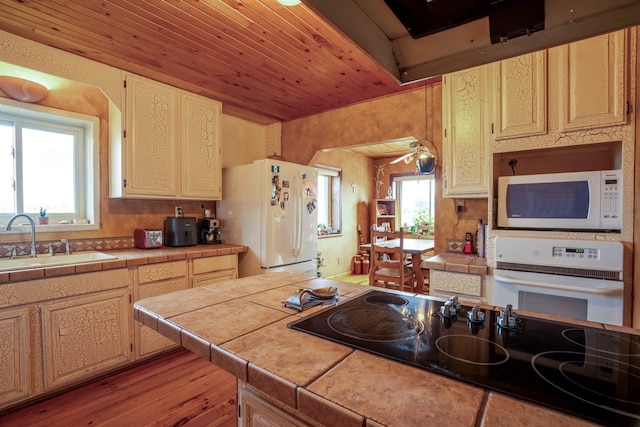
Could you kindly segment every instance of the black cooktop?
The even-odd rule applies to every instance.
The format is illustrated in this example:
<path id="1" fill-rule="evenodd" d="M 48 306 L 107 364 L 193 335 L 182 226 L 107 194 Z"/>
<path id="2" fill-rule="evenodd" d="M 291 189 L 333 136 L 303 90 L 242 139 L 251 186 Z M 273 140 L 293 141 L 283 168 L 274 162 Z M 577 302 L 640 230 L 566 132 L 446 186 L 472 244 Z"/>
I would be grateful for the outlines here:
<path id="1" fill-rule="evenodd" d="M 372 290 L 341 304 L 289 324 L 292 328 L 492 390 L 543 405 L 606 425 L 617 426 L 640 425 L 640 336 L 517 315 L 501 318 L 501 312 L 462 306 L 451 300 L 447 303 L 427 297 Z M 473 310 L 473 321 L 468 320 Z"/>

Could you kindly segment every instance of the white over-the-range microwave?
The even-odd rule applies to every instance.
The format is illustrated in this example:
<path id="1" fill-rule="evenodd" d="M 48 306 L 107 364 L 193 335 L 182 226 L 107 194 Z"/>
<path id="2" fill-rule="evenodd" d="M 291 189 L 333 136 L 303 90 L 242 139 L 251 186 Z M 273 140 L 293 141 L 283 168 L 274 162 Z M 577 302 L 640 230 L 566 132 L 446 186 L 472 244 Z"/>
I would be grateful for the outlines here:
<path id="1" fill-rule="evenodd" d="M 622 176 L 620 170 L 609 170 L 605 171 L 591 171 L 499 177 L 498 182 L 497 225 L 502 228 L 539 229 L 544 230 L 589 230 L 611 232 L 620 231 L 622 222 Z"/>

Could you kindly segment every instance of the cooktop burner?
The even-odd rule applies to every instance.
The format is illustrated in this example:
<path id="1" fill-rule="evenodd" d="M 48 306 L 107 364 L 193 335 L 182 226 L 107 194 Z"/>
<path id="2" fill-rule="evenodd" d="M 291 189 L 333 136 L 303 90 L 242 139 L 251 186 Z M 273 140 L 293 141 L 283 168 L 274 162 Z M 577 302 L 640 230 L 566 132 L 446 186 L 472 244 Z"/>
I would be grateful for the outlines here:
<path id="1" fill-rule="evenodd" d="M 556 409 L 606 425 L 617 426 L 640 425 L 640 337 L 620 332 L 597 329 L 513 314 L 462 306 L 453 299 L 445 302 L 424 296 L 406 296 L 378 290 L 372 290 L 331 308 L 291 323 L 289 327 L 456 379 Z"/>

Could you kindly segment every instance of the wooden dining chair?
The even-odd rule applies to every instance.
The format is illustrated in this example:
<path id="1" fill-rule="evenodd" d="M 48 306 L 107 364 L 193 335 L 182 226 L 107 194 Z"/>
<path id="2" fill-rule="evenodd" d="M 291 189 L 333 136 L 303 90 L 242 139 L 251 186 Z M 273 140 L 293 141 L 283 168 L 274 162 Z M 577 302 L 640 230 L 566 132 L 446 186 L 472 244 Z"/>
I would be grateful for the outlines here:
<path id="1" fill-rule="evenodd" d="M 371 234 L 371 249 L 369 279 L 370 286 L 379 286 L 383 287 L 409 291 L 413 291 L 413 287 L 416 279 L 411 263 L 407 262 L 403 254 L 404 244 L 403 229 L 401 228 L 397 231 L 381 231 L 377 230 L 372 227 Z M 397 240 L 398 244 L 389 245 L 387 242 L 393 240 Z"/>
<path id="2" fill-rule="evenodd" d="M 417 230 L 417 239 L 433 239 L 433 236 L 429 236 L 429 233 L 432 231 L 433 227 L 432 225 L 418 225 Z M 422 273 L 424 277 L 424 281 L 423 294 L 429 294 L 429 276 L 430 270 L 427 268 L 422 268 Z M 429 258 L 434 256 L 434 251 L 432 250 L 421 255 L 423 261 Z"/>

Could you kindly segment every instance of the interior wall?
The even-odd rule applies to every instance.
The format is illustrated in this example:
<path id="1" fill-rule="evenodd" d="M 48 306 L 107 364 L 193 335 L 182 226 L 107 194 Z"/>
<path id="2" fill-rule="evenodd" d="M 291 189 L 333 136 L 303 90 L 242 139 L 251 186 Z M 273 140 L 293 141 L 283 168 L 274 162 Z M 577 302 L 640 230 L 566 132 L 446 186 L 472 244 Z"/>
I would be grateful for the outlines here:
<path id="1" fill-rule="evenodd" d="M 360 238 L 357 228 L 359 224 L 362 231 L 366 236 L 369 221 L 368 212 L 368 205 L 372 195 L 371 177 L 372 163 L 371 159 L 357 154 L 337 150 L 328 152 L 317 152 L 307 164 L 312 165 L 320 164 L 341 169 L 342 195 L 342 226 L 340 235 L 322 237 L 318 239 L 318 249 L 322 254 L 326 266 L 319 269 L 325 277 L 332 277 L 344 275 L 350 273 L 352 269 L 353 256 L 357 254 Z"/>
<path id="2" fill-rule="evenodd" d="M 408 136 L 413 136 L 420 140 L 426 138 L 434 143 L 437 157 L 441 159 L 442 147 L 442 87 L 439 82 L 418 90 L 339 109 L 282 124 L 282 152 L 287 160 L 307 164 L 310 158 L 321 149 L 343 147 L 376 142 Z M 436 212 L 435 253 L 446 252 L 448 239 L 464 239 L 466 231 L 475 234 L 479 218 L 487 223 L 488 199 L 465 199 L 463 212 L 459 217 L 455 210 L 455 199 L 442 198 L 442 171 L 439 166 L 436 171 Z M 403 162 L 393 165 L 388 164 L 393 158 L 375 160 L 375 164 L 386 163 L 385 182 L 381 189 L 381 197 L 385 197 L 389 184 L 389 174 L 415 172 L 415 165 L 407 165 Z M 368 173 L 370 177 L 368 182 L 371 196 L 366 201 L 366 211 L 369 216 L 369 204 L 374 195 L 375 170 L 372 166 Z M 369 226 L 371 221 L 368 217 L 366 222 Z M 345 210 L 350 209 L 345 202 Z"/>
<path id="3" fill-rule="evenodd" d="M 251 163 L 256 160 L 265 158 L 265 126 L 231 116 L 222 114 L 222 136 L 221 140 L 222 148 L 222 168 L 226 167 Z M 242 150 L 237 148 L 242 146 Z"/>
<path id="4" fill-rule="evenodd" d="M 317 151 L 328 148 L 338 148 L 383 141 L 402 137 L 413 136 L 420 139 L 425 137 L 426 88 L 415 90 L 358 104 L 283 123 L 282 128 L 282 154 L 287 161 L 303 164 L 307 164 Z"/>
<path id="5" fill-rule="evenodd" d="M 635 196 L 634 217 L 633 221 L 634 227 L 632 249 L 633 253 L 631 267 L 633 270 L 632 274 L 633 278 L 632 295 L 633 302 L 632 305 L 632 326 L 635 328 L 640 328 L 640 197 Z M 635 114 L 635 125 L 636 129 L 635 136 L 635 163 L 634 188 L 637 195 L 640 184 L 640 132 L 636 131 L 640 128 L 640 114 Z M 635 106 L 640 105 L 640 89 L 635 92 Z M 636 82 L 640 82 L 640 66 L 636 66 Z M 640 31 L 637 31 L 637 45 L 640 45 Z"/>

